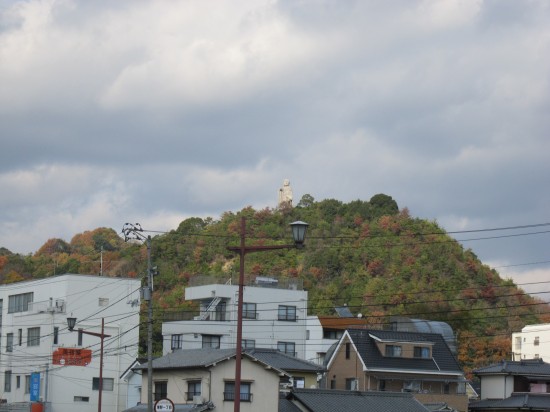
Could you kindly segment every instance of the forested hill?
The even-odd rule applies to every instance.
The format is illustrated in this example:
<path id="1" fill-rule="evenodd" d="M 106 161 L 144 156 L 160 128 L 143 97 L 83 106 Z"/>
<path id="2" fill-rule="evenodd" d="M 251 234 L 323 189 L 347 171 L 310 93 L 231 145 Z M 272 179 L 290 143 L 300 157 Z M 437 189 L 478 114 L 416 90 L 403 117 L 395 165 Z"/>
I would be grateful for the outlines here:
<path id="1" fill-rule="evenodd" d="M 247 244 L 286 244 L 292 242 L 288 224 L 297 220 L 308 222 L 309 226 L 305 248 L 248 254 L 246 260 L 246 276 L 262 275 L 283 278 L 299 278 L 309 293 L 309 314 L 335 314 L 334 307 L 346 304 L 354 314 L 361 314 L 372 325 L 383 325 L 391 314 L 449 322 L 459 339 L 459 359 L 466 370 L 511 356 L 510 335 L 526 324 L 550 321 L 549 305 L 526 294 L 510 280 L 503 280 L 496 271 L 483 264 L 471 250 L 465 249 L 441 229 L 436 223 L 412 217 L 406 208 L 401 209 L 389 195 L 377 194 L 368 201 L 357 200 L 347 203 L 332 199 L 318 201 L 306 194 L 294 208 L 253 210 L 250 206 L 237 213 L 226 212 L 217 220 L 212 219 L 190 218 L 168 233 L 142 232 L 152 235 L 152 259 L 159 272 L 155 279 L 154 303 L 157 329 L 162 318 L 173 312 L 195 310 L 183 300 L 183 287 L 196 275 L 211 275 L 223 280 L 235 278 L 239 268 L 238 258 L 226 247 L 239 245 L 240 220 L 243 215 L 247 220 Z M 145 276 L 147 251 L 144 244 L 125 242 L 120 236 L 120 229 L 101 228 L 75 235 L 69 242 L 59 239 L 50 239 L 33 255 L 19 255 L 0 248 L 0 281 L 6 283 L 67 273 L 98 274 L 103 260 L 103 274 L 107 276 Z"/>

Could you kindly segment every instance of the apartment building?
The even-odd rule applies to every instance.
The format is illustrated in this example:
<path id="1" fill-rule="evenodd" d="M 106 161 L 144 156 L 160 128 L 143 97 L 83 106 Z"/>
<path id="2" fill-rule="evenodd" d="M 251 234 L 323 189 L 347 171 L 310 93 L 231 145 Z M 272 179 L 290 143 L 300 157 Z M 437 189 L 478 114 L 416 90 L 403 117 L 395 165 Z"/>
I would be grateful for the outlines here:
<path id="1" fill-rule="evenodd" d="M 550 324 L 546 323 L 547 324 L 540 324 L 526 325 L 520 332 L 512 333 L 512 346 L 513 360 L 518 361 L 526 359 L 542 359 L 546 361 L 550 361 Z"/>
<path id="2" fill-rule="evenodd" d="M 79 333 L 78 329 L 104 335 L 104 349 L 102 399 L 103 410 L 122 411 L 126 406 L 126 385 L 119 385 L 119 378 L 137 357 L 140 292 L 140 279 L 134 279 L 68 274 L 43 279 L 0 285 L 0 376 L 1 402 L 10 404 L 28 402 L 45 402 L 47 412 L 97 411 L 101 338 L 83 333 Z M 74 317 L 78 320 L 74 331 L 70 332 L 67 327 L 67 317 Z M 104 320 L 104 331 L 100 330 Z"/>
<path id="3" fill-rule="evenodd" d="M 243 299 L 243 347 L 248 349 L 255 348 L 265 348 L 276 349 L 290 355 L 305 359 L 307 335 L 306 325 L 308 293 L 302 289 L 299 280 L 279 280 L 272 278 L 257 276 L 251 285 L 244 286 Z M 238 286 L 229 282 L 223 284 L 214 278 L 198 277 L 193 279 L 193 284 L 185 289 L 185 300 L 199 301 L 200 309 L 199 313 L 189 320 L 178 320 L 163 322 L 162 330 L 163 340 L 163 355 L 182 349 L 208 348 L 223 349 L 234 348 L 236 343 Z"/>

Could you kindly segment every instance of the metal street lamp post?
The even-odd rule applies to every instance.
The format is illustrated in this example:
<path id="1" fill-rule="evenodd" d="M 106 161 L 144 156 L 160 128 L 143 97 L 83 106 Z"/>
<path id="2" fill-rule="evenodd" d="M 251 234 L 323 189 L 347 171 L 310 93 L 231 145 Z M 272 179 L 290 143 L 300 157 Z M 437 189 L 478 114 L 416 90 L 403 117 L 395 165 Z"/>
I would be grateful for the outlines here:
<path id="1" fill-rule="evenodd" d="M 284 245 L 266 245 L 246 246 L 246 219 L 242 216 L 241 221 L 240 246 L 231 246 L 227 247 L 228 250 L 239 253 L 240 262 L 238 288 L 238 303 L 237 310 L 238 314 L 237 325 L 236 357 L 234 394 L 234 412 L 240 412 L 240 398 L 241 376 L 242 344 L 243 302 L 245 257 L 246 253 L 295 248 L 303 248 L 306 231 L 308 224 L 301 221 L 297 221 L 290 224 L 294 241 L 294 244 Z"/>
<path id="2" fill-rule="evenodd" d="M 98 405 L 98 412 L 101 412 L 102 408 L 102 399 L 103 377 L 103 365 L 104 343 L 104 338 L 112 336 L 104 333 L 104 318 L 102 318 L 101 333 L 86 331 L 81 328 L 78 329 L 79 333 L 95 336 L 101 338 L 100 353 L 100 366 L 99 370 Z M 67 322 L 69 331 L 73 331 L 76 324 L 76 317 L 68 317 Z"/>

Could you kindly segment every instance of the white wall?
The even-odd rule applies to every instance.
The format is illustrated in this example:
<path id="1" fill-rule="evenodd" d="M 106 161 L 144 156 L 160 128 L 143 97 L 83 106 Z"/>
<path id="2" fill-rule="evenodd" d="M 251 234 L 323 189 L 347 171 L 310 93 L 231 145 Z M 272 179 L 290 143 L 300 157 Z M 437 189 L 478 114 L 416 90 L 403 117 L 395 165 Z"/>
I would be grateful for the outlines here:
<path id="1" fill-rule="evenodd" d="M 214 402 L 216 412 L 232 412 L 234 408 L 234 401 L 223 401 L 224 381 L 235 381 L 235 358 L 218 363 L 208 370 L 206 368 L 196 369 L 153 370 L 153 381 L 167 381 L 167 388 L 168 398 L 175 403 L 192 403 L 186 401 L 187 380 L 201 380 L 201 395 L 204 400 Z M 251 383 L 252 402 L 240 402 L 241 412 L 278 412 L 279 383 L 280 379 L 276 371 L 266 368 L 261 364 L 254 362 L 244 356 L 242 360 L 241 381 Z M 147 371 L 143 370 L 142 388 L 147 388 Z M 147 390 L 142 392 L 142 403 L 147 404 Z"/>
<path id="2" fill-rule="evenodd" d="M 513 333 L 512 338 L 512 351 L 514 354 L 514 360 L 531 359 L 541 358 L 546 362 L 550 362 L 550 324 L 537 324 L 533 325 L 529 325 L 524 327 L 521 332 Z"/>
<path id="3" fill-rule="evenodd" d="M 0 286 L 0 298 L 3 304 L 2 313 L 1 337 L 0 388 L 5 389 L 5 371 L 12 371 L 12 389 L 8 392 L 3 391 L 2 398 L 10 402 L 29 401 L 30 395 L 25 390 L 25 376 L 38 371 L 41 375 L 40 399 L 52 403 L 53 411 L 60 412 L 97 410 L 98 390 L 92 390 L 92 377 L 99 377 L 100 337 L 83 335 L 83 345 L 78 347 L 78 332 L 68 332 L 66 318 L 71 315 L 77 318 L 77 328 L 101 333 L 101 318 L 105 319 L 105 334 L 112 335 L 104 339 L 104 367 L 103 376 L 114 380 L 113 391 L 103 391 L 104 410 L 114 411 L 123 410 L 126 405 L 126 385 L 119 385 L 119 377 L 136 358 L 138 350 L 139 296 L 140 280 L 81 275 L 63 275 L 43 279 Z M 86 366 L 52 365 L 52 354 L 60 348 L 89 348 L 92 352 L 92 362 Z M 33 302 L 26 311 L 8 314 L 9 296 L 33 292 Z M 27 346 L 28 328 L 40 327 L 40 341 L 38 346 Z M 6 336 L 9 332 L 14 334 L 13 352 L 6 352 Z M 74 403 L 75 396 L 89 397 L 89 401 Z M 55 301 L 64 302 L 64 308 L 55 308 Z M 54 344 L 54 330 L 58 327 L 58 342 Z M 18 341 L 19 329 L 22 331 L 22 345 Z M 21 387 L 17 388 L 17 376 L 20 376 Z"/>
<path id="4" fill-rule="evenodd" d="M 305 359 L 307 304 L 307 291 L 256 287 L 244 287 L 243 303 L 256 303 L 257 319 L 251 320 L 243 319 L 243 339 L 255 340 L 257 348 L 277 348 L 277 341 L 294 342 L 297 356 Z M 237 307 L 238 287 L 234 285 L 206 285 L 186 288 L 185 292 L 186 300 L 201 300 L 221 297 L 227 300 L 227 312 L 226 321 L 199 320 L 166 322 L 162 325 L 163 343 L 163 354 L 171 353 L 171 334 L 183 334 L 183 349 L 201 348 L 202 344 L 202 334 L 221 335 L 221 348 L 234 348 L 236 343 Z M 278 321 L 278 305 L 296 306 L 297 321 Z"/>

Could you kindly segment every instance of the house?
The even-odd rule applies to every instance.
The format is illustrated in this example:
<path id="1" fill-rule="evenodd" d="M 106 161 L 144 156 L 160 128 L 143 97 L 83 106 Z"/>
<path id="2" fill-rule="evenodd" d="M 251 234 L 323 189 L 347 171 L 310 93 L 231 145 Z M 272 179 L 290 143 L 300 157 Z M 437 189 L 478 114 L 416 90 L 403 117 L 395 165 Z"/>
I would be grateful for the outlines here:
<path id="1" fill-rule="evenodd" d="M 144 360 L 137 359 L 121 374 L 120 379 L 121 385 L 125 386 L 126 399 L 125 408 L 130 408 L 140 403 L 141 395 L 141 372 L 136 369 Z"/>
<path id="2" fill-rule="evenodd" d="M 308 293 L 303 290 L 298 279 L 280 280 L 268 277 L 257 276 L 252 284 L 244 287 L 243 310 L 243 348 L 270 348 L 305 359 L 307 309 Z M 200 308 L 199 314 L 190 319 L 164 321 L 162 327 L 163 343 L 163 354 L 182 349 L 211 348 L 222 349 L 234 348 L 236 344 L 237 324 L 237 308 L 238 286 L 230 283 L 221 283 L 213 277 L 196 277 L 191 280 L 192 286 L 185 288 L 185 299 L 199 302 Z"/>
<path id="3" fill-rule="evenodd" d="M 518 411 L 522 410 L 539 411 L 550 411 L 550 364 L 546 363 L 541 359 L 526 360 L 517 361 L 505 361 L 475 370 L 474 374 L 479 377 L 481 385 L 480 401 L 471 403 L 470 411 Z"/>
<path id="4" fill-rule="evenodd" d="M 368 392 L 314 389 L 293 389 L 280 403 L 279 412 L 309 411 L 310 412 L 332 412 L 336 411 L 357 412 L 373 412 L 396 411 L 419 412 L 428 412 L 430 411 L 409 393 L 385 392 Z"/>
<path id="5" fill-rule="evenodd" d="M 305 348 L 305 359 L 322 365 L 324 364 L 326 355 L 332 345 L 338 342 L 343 335 L 344 331 L 350 328 L 367 327 L 367 321 L 359 317 L 345 317 L 323 316 L 307 316 L 307 338 Z"/>
<path id="6" fill-rule="evenodd" d="M 466 379 L 457 361 L 451 352 L 442 335 L 425 333 L 364 329 L 348 329 L 327 356 L 326 386 L 331 389 L 346 390 L 400 392 L 409 392 L 423 404 L 443 403 L 459 411 L 466 411 L 468 406 L 468 397 L 466 393 Z"/>
<path id="7" fill-rule="evenodd" d="M 104 352 L 110 355 L 104 357 L 102 401 L 105 410 L 121 410 L 125 407 L 126 386 L 120 384 L 120 376 L 137 355 L 140 292 L 141 280 L 132 279 L 70 274 L 65 274 L 43 279 L 0 285 L 0 326 L 1 340 L 0 385 L 3 389 L 0 402 L 9 404 L 40 401 L 56 412 L 83 411 L 97 409 L 99 381 L 100 338 L 75 331 L 69 332 L 67 326 L 67 317 L 77 317 L 77 329 L 101 334 L 102 319 L 104 319 L 104 335 L 111 335 L 104 338 Z"/>
<path id="8" fill-rule="evenodd" d="M 512 334 L 512 346 L 513 360 L 518 361 L 525 359 L 535 359 L 539 358 L 546 359 L 550 359 L 550 323 L 544 324 L 535 324 L 525 326 L 521 331 Z"/>
<path id="9" fill-rule="evenodd" d="M 235 349 L 218 349 L 206 348 L 175 351 L 153 361 L 153 389 L 155 400 L 168 398 L 181 408 L 185 405 L 209 405 L 217 411 L 232 411 L 234 406 Z M 241 411 L 277 412 L 280 391 L 288 391 L 293 387 L 316 387 L 319 376 L 323 371 L 321 366 L 305 361 L 273 349 L 247 349 L 242 352 L 241 375 Z M 147 362 L 137 367 L 142 373 L 142 387 L 147 387 Z M 142 404 L 147 404 L 147 391 L 142 391 Z"/>

